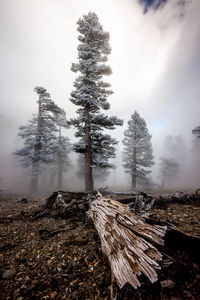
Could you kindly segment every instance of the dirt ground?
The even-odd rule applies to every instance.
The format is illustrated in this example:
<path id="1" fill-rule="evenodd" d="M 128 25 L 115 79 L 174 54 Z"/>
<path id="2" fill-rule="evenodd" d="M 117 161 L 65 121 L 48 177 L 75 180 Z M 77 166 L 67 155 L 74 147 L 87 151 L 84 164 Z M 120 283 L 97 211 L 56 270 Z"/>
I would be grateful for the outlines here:
<path id="1" fill-rule="evenodd" d="M 44 202 L 45 195 L 32 196 L 24 197 L 3 192 L 0 196 L 0 299 L 4 300 L 9 299 L 21 300 L 26 299 L 88 299 L 110 299 L 111 274 L 107 259 L 102 255 L 98 236 L 93 225 L 83 213 L 62 218 L 53 211 L 49 215 L 38 218 L 31 217 L 32 213 L 40 207 Z M 133 290 L 128 285 L 118 294 L 117 299 L 153 299 L 169 299 L 173 300 L 184 299 L 200 299 L 200 268 L 186 253 L 176 252 L 166 248 L 159 273 L 159 280 L 153 285 L 143 277 L 141 289 Z M 152 216 L 174 224 L 184 232 L 200 237 L 200 207 L 193 205 L 170 204 L 166 209 L 156 209 L 152 210 Z"/>

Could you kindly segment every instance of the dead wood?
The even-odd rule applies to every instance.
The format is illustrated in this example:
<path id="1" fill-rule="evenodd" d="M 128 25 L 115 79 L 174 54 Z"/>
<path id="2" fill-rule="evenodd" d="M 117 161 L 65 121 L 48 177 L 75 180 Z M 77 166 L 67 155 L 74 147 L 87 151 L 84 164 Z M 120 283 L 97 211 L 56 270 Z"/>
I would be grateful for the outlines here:
<path id="1" fill-rule="evenodd" d="M 49 210 L 45 210 L 36 214 L 30 218 L 32 220 L 36 220 L 47 216 L 48 214 L 49 216 Z"/>
<path id="2" fill-rule="evenodd" d="M 107 257 L 110 263 L 112 274 L 119 287 L 122 288 L 127 282 L 135 288 L 140 287 L 138 276 L 142 274 L 146 275 L 152 283 L 157 280 L 157 274 L 156 269 L 160 269 L 158 261 L 162 259 L 162 255 L 154 245 L 163 245 L 163 238 L 166 231 L 166 227 L 157 225 L 152 226 L 152 225 L 145 223 L 145 219 L 137 217 L 137 215 L 129 210 L 127 206 L 120 203 L 110 198 L 98 197 L 97 199 L 91 202 L 88 214 L 92 219 L 100 237 L 102 249 L 103 252 Z"/>
<path id="3" fill-rule="evenodd" d="M 88 196 L 88 193 L 82 192 L 75 192 L 61 191 L 57 191 L 59 192 L 55 192 L 43 201 L 45 201 L 45 208 L 53 208 L 54 203 L 55 203 L 58 196 L 61 195 L 64 200 L 64 203 L 71 203 L 73 199 L 74 200 L 82 200 Z M 94 194 L 96 194 L 95 191 Z"/>
<path id="4" fill-rule="evenodd" d="M 158 279 L 157 270 L 160 269 L 160 265 L 166 267 L 166 261 L 162 265 L 158 262 L 162 260 L 162 254 L 164 254 L 164 235 L 165 237 L 165 247 L 186 252 L 192 259 L 195 263 L 199 264 L 200 240 L 198 237 L 190 236 L 177 229 L 173 224 L 159 220 L 154 219 L 146 215 L 142 216 L 137 212 L 136 207 L 137 200 L 142 196 L 146 207 L 155 199 L 155 205 L 165 205 L 172 202 L 185 203 L 184 201 L 198 200 L 200 196 L 192 194 L 178 193 L 160 197 L 156 197 L 143 193 L 110 193 L 104 190 L 103 192 L 107 197 L 101 195 L 95 196 L 93 192 L 89 195 L 85 193 L 57 192 L 50 196 L 47 200 L 45 207 L 50 207 L 56 210 L 63 214 L 68 214 L 72 210 L 76 213 L 82 211 L 87 211 L 89 207 L 88 215 L 91 218 L 100 238 L 102 251 L 107 257 L 111 267 L 113 286 L 115 281 L 120 288 L 124 287 L 127 283 L 136 288 L 140 286 L 140 277 L 143 273 L 152 283 Z M 72 240 L 66 243 L 83 245 L 85 242 L 81 240 L 79 241 Z M 174 263 L 171 259 L 167 264 Z"/>

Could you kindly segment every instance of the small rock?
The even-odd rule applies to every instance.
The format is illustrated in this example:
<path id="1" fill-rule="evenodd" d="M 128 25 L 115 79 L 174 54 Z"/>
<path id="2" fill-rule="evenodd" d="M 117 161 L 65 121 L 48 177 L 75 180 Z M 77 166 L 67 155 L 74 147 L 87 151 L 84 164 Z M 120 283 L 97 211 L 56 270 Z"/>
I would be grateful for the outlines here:
<path id="1" fill-rule="evenodd" d="M 50 299 L 54 299 L 57 293 L 55 292 L 51 292 L 49 296 L 50 296 Z"/>
<path id="2" fill-rule="evenodd" d="M 194 299 L 190 291 L 186 290 L 183 291 L 183 292 L 185 299 Z"/>
<path id="3" fill-rule="evenodd" d="M 13 299 L 16 299 L 19 295 L 20 297 L 19 289 L 18 289 L 14 291 L 13 294 Z"/>
<path id="4" fill-rule="evenodd" d="M 164 280 L 160 282 L 161 286 L 164 288 L 172 288 L 176 285 L 175 284 L 172 280 L 168 279 L 166 280 Z"/>
<path id="5" fill-rule="evenodd" d="M 12 277 L 15 273 L 15 271 L 11 269 L 7 269 L 9 270 L 5 270 L 2 276 L 3 279 L 6 279 Z"/>
<path id="6" fill-rule="evenodd" d="M 19 201 L 22 203 L 28 203 L 28 199 L 27 198 L 23 198 Z"/>

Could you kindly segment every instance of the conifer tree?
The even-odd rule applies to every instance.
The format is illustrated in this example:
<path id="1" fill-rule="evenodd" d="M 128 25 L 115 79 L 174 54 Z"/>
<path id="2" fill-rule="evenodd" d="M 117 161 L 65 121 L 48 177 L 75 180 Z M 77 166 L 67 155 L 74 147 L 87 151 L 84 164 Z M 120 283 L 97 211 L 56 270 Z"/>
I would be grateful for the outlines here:
<path id="1" fill-rule="evenodd" d="M 161 160 L 160 167 L 160 174 L 162 182 L 161 183 L 161 187 L 164 188 L 169 187 L 170 183 L 172 184 L 172 183 L 176 177 L 177 179 L 178 174 L 180 170 L 179 168 L 179 164 L 172 158 L 165 158 L 161 157 L 160 160 Z"/>
<path id="2" fill-rule="evenodd" d="M 128 122 L 128 128 L 124 132 L 124 137 L 123 141 L 122 141 L 124 145 L 123 158 L 122 158 L 124 163 L 123 166 L 128 174 L 129 173 L 132 177 L 132 189 L 135 189 L 139 180 L 141 180 L 145 182 L 148 178 L 148 176 L 151 172 L 150 168 L 154 164 L 153 160 L 151 140 L 151 136 L 148 131 L 145 120 L 141 118 L 139 114 L 135 111 L 131 116 L 131 118 Z"/>
<path id="3" fill-rule="evenodd" d="M 196 135 L 194 136 L 200 137 L 200 126 L 198 126 L 192 130 L 192 134 Z"/>
<path id="4" fill-rule="evenodd" d="M 166 157 L 170 157 L 172 158 L 180 164 L 184 161 L 186 160 L 187 152 L 186 145 L 182 135 L 172 136 L 173 135 L 169 135 L 165 137 L 164 142 L 164 147 L 163 156 Z"/>
<path id="5" fill-rule="evenodd" d="M 107 161 L 115 155 L 115 146 L 117 142 L 109 135 L 103 133 L 103 129 L 115 129 L 115 125 L 122 125 L 123 121 L 115 117 L 109 117 L 103 114 L 101 110 L 107 110 L 111 107 L 107 101 L 107 97 L 113 93 L 109 88 L 110 84 L 102 80 L 103 75 L 111 75 L 111 68 L 105 64 L 107 57 L 111 51 L 109 44 L 109 34 L 103 30 L 102 26 L 99 22 L 97 15 L 90 12 L 77 22 L 78 26 L 77 30 L 80 34 L 78 38 L 80 42 L 78 46 L 78 63 L 72 65 L 72 71 L 81 73 L 74 82 L 74 89 L 71 94 L 71 102 L 78 106 L 77 112 L 78 116 L 76 119 L 71 120 L 71 124 L 76 128 L 76 132 L 75 136 L 81 140 L 75 145 L 75 151 L 84 154 L 85 188 L 86 191 L 93 191 L 93 178 L 92 171 L 94 167 L 103 168 L 109 168 L 113 166 Z"/>
<path id="6" fill-rule="evenodd" d="M 191 154 L 190 161 L 192 168 L 191 173 L 192 185 L 196 188 L 200 187 L 199 186 L 200 170 L 200 126 L 196 126 L 192 131 L 193 136 Z"/>
<path id="7" fill-rule="evenodd" d="M 30 171 L 31 177 L 31 187 L 30 185 L 31 192 L 36 192 L 38 183 L 38 177 L 45 170 L 51 166 L 55 166 L 55 144 L 57 139 L 56 134 L 58 130 L 56 124 L 56 118 L 62 111 L 51 99 L 45 88 L 41 87 L 36 87 L 35 92 L 39 95 L 38 104 L 38 113 L 29 121 L 27 125 L 20 127 L 18 135 L 24 140 L 24 146 L 20 149 L 13 153 L 21 158 L 22 166 Z"/>

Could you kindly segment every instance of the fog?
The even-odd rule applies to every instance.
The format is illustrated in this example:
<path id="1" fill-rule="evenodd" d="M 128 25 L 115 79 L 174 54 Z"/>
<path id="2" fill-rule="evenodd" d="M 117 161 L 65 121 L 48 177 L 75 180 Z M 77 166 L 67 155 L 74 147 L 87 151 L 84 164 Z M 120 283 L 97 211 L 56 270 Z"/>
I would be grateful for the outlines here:
<path id="1" fill-rule="evenodd" d="M 182 135 L 186 146 L 187 159 L 184 159 L 181 173 L 171 188 L 176 189 L 188 189 L 198 187 L 200 172 L 198 167 L 200 163 L 199 154 L 200 148 L 192 133 L 192 129 L 200 124 L 200 91 L 199 87 L 200 69 L 200 20 L 199 15 L 200 1 L 194 0 L 168 0 L 160 6 L 154 6 L 145 11 L 146 0 L 72 0 L 20 0 L 16 1 L 8 0 L 0 0 L 0 65 L 1 69 L 0 94 L 1 109 L 0 114 L 0 136 L 1 140 L 0 155 L 0 189 L 5 188 L 11 190 L 28 190 L 28 181 L 25 177 L 17 159 L 12 153 L 23 143 L 17 135 L 18 127 L 27 123 L 37 109 L 37 95 L 33 90 L 35 86 L 44 86 L 57 104 L 65 110 L 68 118 L 75 116 L 76 107 L 69 101 L 70 94 L 73 88 L 73 82 L 76 76 L 70 69 L 72 63 L 77 61 L 77 38 L 76 23 L 79 18 L 90 11 L 96 12 L 104 29 L 110 33 L 110 41 L 112 52 L 108 62 L 114 74 L 104 79 L 112 84 L 113 93 L 108 99 L 111 105 L 109 115 L 116 115 L 124 120 L 124 126 L 109 133 L 119 141 L 117 149 L 117 156 L 114 161 L 116 168 L 105 182 L 98 182 L 100 186 L 109 186 L 115 189 L 121 189 L 125 190 L 130 188 L 130 177 L 125 174 L 122 166 L 121 157 L 123 133 L 132 114 L 136 109 L 145 120 L 152 137 L 152 141 L 155 159 L 155 164 L 152 170 L 152 178 L 155 183 L 161 185 L 159 166 L 161 156 L 166 156 L 164 145 L 164 138 L 169 135 L 175 136 Z M 72 153 L 70 157 L 73 164 L 65 175 L 65 189 L 78 190 L 83 189 L 83 182 L 76 177 L 77 167 L 76 156 Z M 66 131 L 72 142 L 75 141 L 73 128 Z M 48 179 L 42 178 L 40 183 L 48 191 Z"/>

